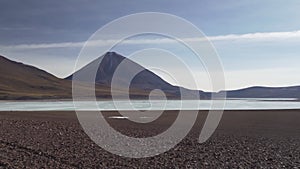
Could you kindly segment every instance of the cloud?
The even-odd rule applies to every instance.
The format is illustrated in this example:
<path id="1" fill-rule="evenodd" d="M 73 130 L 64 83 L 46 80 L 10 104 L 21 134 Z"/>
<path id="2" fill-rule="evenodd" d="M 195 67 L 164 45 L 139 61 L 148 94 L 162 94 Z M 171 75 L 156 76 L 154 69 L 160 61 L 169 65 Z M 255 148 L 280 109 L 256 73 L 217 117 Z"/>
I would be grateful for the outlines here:
<path id="1" fill-rule="evenodd" d="M 200 42 L 206 40 L 206 38 L 212 42 L 217 41 L 236 41 L 240 40 L 255 41 L 271 41 L 294 40 L 300 40 L 300 30 L 296 31 L 284 32 L 260 32 L 256 33 L 238 34 L 234 34 L 215 36 L 209 36 L 205 38 L 190 38 L 182 39 L 185 41 L 196 42 Z M 86 42 L 82 41 L 83 42 L 72 42 L 50 43 L 30 44 L 8 45 L 10 46 L 1 45 L 1 49 L 33 49 L 56 48 L 78 48 L 83 47 Z M 168 38 L 157 38 L 155 39 L 131 39 L 123 41 L 123 44 L 133 45 L 154 44 L 169 44 L 176 43 L 176 41 L 172 39 Z M 88 43 L 93 46 L 104 46 L 112 44 L 119 42 L 119 40 L 110 39 L 112 40 L 96 40 Z"/>
<path id="2" fill-rule="evenodd" d="M 31 44 L 24 44 L 14 45 L 6 46 L 2 45 L 1 48 L 4 49 L 37 49 L 54 48 L 63 48 L 78 47 L 82 47 L 84 43 L 85 42 L 64 42 L 60 43 L 47 43 Z"/>
<path id="3" fill-rule="evenodd" d="M 300 30 L 296 31 L 284 32 L 269 32 L 259 33 L 261 32 L 256 33 L 240 34 L 241 35 L 235 34 L 226 35 L 222 36 L 218 36 L 208 37 L 210 41 L 230 40 L 241 40 L 245 39 L 252 40 L 278 40 L 289 39 L 300 38 Z"/>

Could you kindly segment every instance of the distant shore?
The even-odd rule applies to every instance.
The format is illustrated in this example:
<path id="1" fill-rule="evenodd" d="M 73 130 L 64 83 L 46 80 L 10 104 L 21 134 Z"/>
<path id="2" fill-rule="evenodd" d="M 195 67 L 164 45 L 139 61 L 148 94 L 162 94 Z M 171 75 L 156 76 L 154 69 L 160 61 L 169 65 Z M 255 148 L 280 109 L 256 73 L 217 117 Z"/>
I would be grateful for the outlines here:
<path id="1" fill-rule="evenodd" d="M 27 167 L 32 168 L 108 168 L 158 168 L 167 167 L 171 168 L 176 167 L 183 168 L 187 167 L 198 168 L 231 168 L 235 167 L 252 168 L 258 167 L 269 168 L 271 167 L 280 168 L 286 167 L 291 168 L 300 166 L 300 127 L 299 123 L 300 115 L 300 110 L 268 110 L 262 111 L 225 111 L 222 119 L 215 133 L 207 142 L 200 144 L 196 142 L 207 114 L 207 111 L 199 111 L 197 121 L 189 135 L 173 149 L 163 154 L 154 157 L 143 159 L 131 159 L 117 156 L 105 151 L 92 142 L 89 138 L 83 131 L 73 111 L 57 111 L 27 112 L 17 111 L 0 112 L 1 137 L 0 138 L 0 167 L 9 168 Z M 160 118 L 149 124 L 140 124 L 131 122 L 125 119 L 112 119 L 107 117 L 119 115 L 114 111 L 107 111 L 102 113 L 109 123 L 117 130 L 127 135 L 137 137 L 148 137 L 162 132 L 168 128 L 177 117 L 177 111 L 166 111 Z"/>

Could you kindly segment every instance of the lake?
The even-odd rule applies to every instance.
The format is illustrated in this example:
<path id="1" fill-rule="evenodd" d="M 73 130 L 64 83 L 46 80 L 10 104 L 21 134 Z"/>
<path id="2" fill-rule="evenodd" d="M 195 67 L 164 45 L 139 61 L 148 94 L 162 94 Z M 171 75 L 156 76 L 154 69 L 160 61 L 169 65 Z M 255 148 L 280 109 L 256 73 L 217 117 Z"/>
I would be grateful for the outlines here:
<path id="1" fill-rule="evenodd" d="M 209 100 L 190 100 L 180 101 L 176 100 L 162 101 L 157 100 L 153 101 L 141 100 L 137 100 L 133 101 L 98 101 L 97 104 L 89 101 L 81 101 L 76 103 L 77 110 L 135 110 L 133 109 L 142 110 L 205 110 L 209 110 L 218 109 L 221 107 L 211 107 L 213 101 Z M 218 105 L 222 105 L 225 102 L 224 110 L 261 110 L 284 109 L 300 109 L 300 102 L 293 98 L 289 99 L 275 99 L 271 98 L 263 99 L 258 99 L 252 98 L 250 99 L 241 99 L 219 100 L 215 100 L 214 103 Z M 0 111 L 68 111 L 75 110 L 75 107 L 73 101 L 0 101 Z"/>

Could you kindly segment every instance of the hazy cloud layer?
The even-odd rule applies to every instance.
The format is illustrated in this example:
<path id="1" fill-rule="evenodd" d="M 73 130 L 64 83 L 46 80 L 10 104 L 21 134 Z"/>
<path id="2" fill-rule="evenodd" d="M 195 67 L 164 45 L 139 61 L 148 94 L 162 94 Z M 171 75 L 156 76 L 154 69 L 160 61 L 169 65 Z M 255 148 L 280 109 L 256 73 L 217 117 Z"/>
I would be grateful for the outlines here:
<path id="1" fill-rule="evenodd" d="M 286 32 L 264 32 L 241 34 L 234 34 L 215 36 L 208 36 L 207 39 L 214 42 L 215 41 L 231 41 L 235 40 L 240 41 L 244 40 L 265 41 L 273 41 L 292 40 L 296 40 L 300 41 L 300 30 L 296 31 Z M 52 43 L 30 44 L 9 45 L 5 46 L 6 45 L 0 45 L 1 49 L 16 49 L 14 50 L 23 49 L 31 49 L 54 48 L 62 48 L 81 47 L 85 44 L 85 40 L 81 42 L 70 42 Z M 164 38 L 161 38 L 157 39 L 144 39 L 126 40 L 122 43 L 132 45 L 155 44 L 166 44 L 170 43 L 170 44 L 174 43 L 174 39 Z M 112 39 L 110 40 L 98 40 L 91 43 L 91 45 L 96 46 L 104 46 L 116 43 L 120 40 L 116 40 Z M 200 38 L 199 38 L 188 38 L 184 39 L 184 40 L 192 42 L 200 42 L 204 40 Z"/>

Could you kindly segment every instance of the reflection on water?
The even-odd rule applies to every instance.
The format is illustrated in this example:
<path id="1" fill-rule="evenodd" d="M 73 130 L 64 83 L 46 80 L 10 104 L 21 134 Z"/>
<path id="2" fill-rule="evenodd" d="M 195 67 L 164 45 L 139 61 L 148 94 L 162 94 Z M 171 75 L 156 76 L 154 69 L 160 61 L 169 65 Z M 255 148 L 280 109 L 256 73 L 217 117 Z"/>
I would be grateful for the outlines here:
<path id="1" fill-rule="evenodd" d="M 76 108 L 79 110 L 195 110 L 195 109 L 199 110 L 220 109 L 211 107 L 212 100 L 201 100 L 197 101 L 193 100 L 180 101 L 176 100 L 162 101 L 157 100 L 153 101 L 141 100 L 136 100 L 134 101 L 97 101 L 97 108 L 94 103 L 88 101 L 76 102 Z M 300 109 L 300 103 L 294 99 L 275 99 L 271 98 L 263 99 L 250 99 L 236 99 L 226 100 L 224 110 L 239 110 L 272 109 Z M 71 110 L 75 110 L 74 102 L 70 101 L 40 101 L 42 102 L 36 101 L 0 101 L 0 111 L 56 111 Z M 217 100 L 215 102 L 223 102 Z"/>

